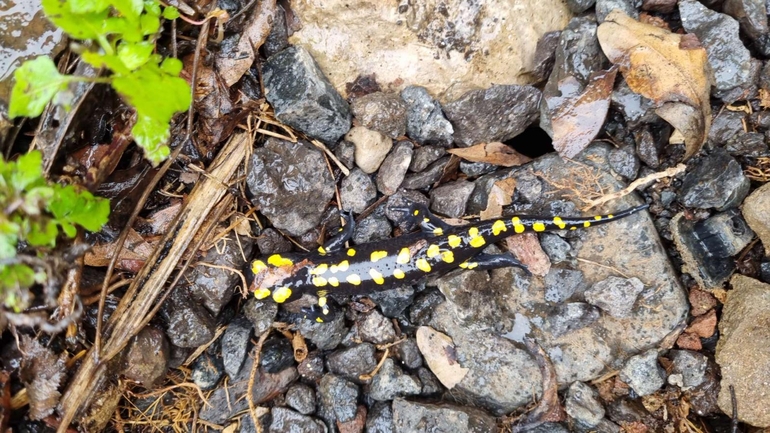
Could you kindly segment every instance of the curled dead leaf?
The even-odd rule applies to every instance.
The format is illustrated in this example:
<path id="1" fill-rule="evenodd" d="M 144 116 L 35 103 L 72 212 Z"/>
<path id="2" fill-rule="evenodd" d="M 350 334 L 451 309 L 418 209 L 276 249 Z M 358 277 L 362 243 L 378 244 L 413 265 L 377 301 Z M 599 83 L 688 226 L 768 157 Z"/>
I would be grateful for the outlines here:
<path id="1" fill-rule="evenodd" d="M 501 217 L 503 207 L 512 203 L 513 194 L 515 189 L 516 183 L 515 179 L 511 178 L 507 178 L 496 182 L 493 185 L 488 196 L 487 205 L 486 209 L 480 212 L 480 216 L 481 220 Z"/>
<path id="2" fill-rule="evenodd" d="M 416 340 L 418 347 L 430 369 L 447 389 L 451 389 L 460 382 L 468 374 L 469 368 L 463 368 L 457 360 L 455 354 L 455 347 L 450 337 L 427 326 L 420 326 L 416 333 Z"/>
<path id="3" fill-rule="evenodd" d="M 459 148 L 449 149 L 448 152 L 468 161 L 475 162 L 482 162 L 507 167 L 519 166 L 532 160 L 530 158 L 522 154 L 512 148 L 500 142 L 491 142 L 478 144 L 465 148 Z"/>
<path id="4" fill-rule="evenodd" d="M 658 27 L 636 21 L 619 10 L 614 10 L 598 28 L 597 35 L 604 53 L 614 64 L 618 65 L 627 83 L 632 90 L 654 101 L 657 107 L 656 113 L 673 126 L 685 137 L 686 152 L 685 159 L 695 155 L 701 148 L 707 137 L 711 120 L 709 98 L 712 79 L 705 49 L 693 39 L 693 35 L 679 35 Z"/>

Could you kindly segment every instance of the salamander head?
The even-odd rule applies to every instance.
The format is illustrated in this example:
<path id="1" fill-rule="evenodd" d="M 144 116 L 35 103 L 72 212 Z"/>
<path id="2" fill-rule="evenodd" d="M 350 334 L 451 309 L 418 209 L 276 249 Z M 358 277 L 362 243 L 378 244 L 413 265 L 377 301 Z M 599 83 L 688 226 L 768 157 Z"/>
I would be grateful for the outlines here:
<path id="1" fill-rule="evenodd" d="M 295 263 L 290 259 L 279 254 L 274 254 L 268 257 L 266 261 L 260 260 L 251 261 L 250 270 L 253 275 L 253 279 L 248 290 L 254 293 L 256 299 L 263 299 L 271 297 L 278 303 L 282 303 L 291 297 L 292 293 L 291 288 L 286 285 L 299 268 L 306 266 L 306 259 L 299 263 Z"/>

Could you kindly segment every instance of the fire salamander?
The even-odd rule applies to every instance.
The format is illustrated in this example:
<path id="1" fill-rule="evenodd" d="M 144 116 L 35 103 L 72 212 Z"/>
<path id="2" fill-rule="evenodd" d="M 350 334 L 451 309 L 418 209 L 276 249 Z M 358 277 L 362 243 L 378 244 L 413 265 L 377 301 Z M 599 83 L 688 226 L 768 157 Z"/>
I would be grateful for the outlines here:
<path id="1" fill-rule="evenodd" d="M 450 226 L 434 215 L 423 205 L 411 203 L 406 207 L 394 209 L 406 213 L 407 218 L 420 225 L 421 231 L 392 239 L 347 248 L 343 245 L 353 236 L 354 222 L 349 214 L 344 215 L 346 223 L 338 235 L 332 238 L 315 252 L 299 256 L 276 254 L 250 262 L 248 273 L 252 280 L 250 287 L 257 299 L 271 298 L 279 304 L 296 300 L 306 294 L 317 296 L 317 304 L 303 310 L 305 317 L 323 322 L 334 314 L 328 295 L 332 293 L 343 295 L 366 294 L 390 288 L 395 284 L 411 284 L 429 274 L 442 274 L 456 268 L 486 270 L 503 267 L 527 268 L 509 253 L 491 255 L 481 252 L 485 247 L 510 236 L 528 231 L 539 232 L 585 228 L 614 221 L 646 209 L 647 205 L 631 208 L 618 213 L 584 218 L 525 216 L 504 217 L 481 221 L 465 226 Z"/>

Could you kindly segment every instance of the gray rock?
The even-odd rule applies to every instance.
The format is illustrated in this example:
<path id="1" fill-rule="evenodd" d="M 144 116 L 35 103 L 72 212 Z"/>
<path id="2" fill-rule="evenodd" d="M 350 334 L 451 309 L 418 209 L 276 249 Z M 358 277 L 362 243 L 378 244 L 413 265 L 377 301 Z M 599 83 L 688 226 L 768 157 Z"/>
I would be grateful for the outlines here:
<path id="1" fill-rule="evenodd" d="M 347 140 L 342 140 L 336 148 L 334 154 L 346 168 L 353 168 L 355 163 L 355 145 Z"/>
<path id="2" fill-rule="evenodd" d="M 302 383 L 296 383 L 288 389 L 285 396 L 286 404 L 300 413 L 304 415 L 308 415 L 314 412 L 316 407 L 316 401 L 314 389 Z"/>
<path id="3" fill-rule="evenodd" d="M 377 196 L 377 192 L 375 185 L 370 176 L 358 168 L 351 170 L 349 175 L 342 180 L 339 189 L 342 209 L 356 213 L 361 213 L 373 203 Z"/>
<path id="4" fill-rule="evenodd" d="M 390 403 L 380 402 L 376 402 L 371 408 L 367 414 L 366 427 L 366 433 L 394 433 L 393 419 L 393 415 Z"/>
<path id="5" fill-rule="evenodd" d="M 713 119 L 708 136 L 708 141 L 714 144 L 722 145 L 732 138 L 744 133 L 743 125 L 746 118 L 746 113 L 737 111 L 723 110 Z"/>
<path id="6" fill-rule="evenodd" d="M 189 287 L 191 297 L 202 304 L 216 316 L 221 310 L 232 298 L 234 294 L 235 286 L 241 282 L 239 275 L 231 270 L 243 268 L 247 257 L 251 256 L 255 239 L 247 237 L 239 237 L 237 242 L 232 236 L 228 236 L 214 248 L 208 250 L 204 259 L 197 263 L 194 269 L 194 277 L 187 277 L 193 282 Z"/>
<path id="7" fill-rule="evenodd" d="M 271 433 L 294 433 L 298 432 L 317 433 L 327 433 L 326 426 L 320 421 L 308 416 L 303 415 L 286 408 L 276 407 L 271 410 L 271 421 L 268 432 Z"/>
<path id="8" fill-rule="evenodd" d="M 609 164 L 613 171 L 614 171 L 628 180 L 635 179 L 638 173 L 640 166 L 640 162 L 634 153 L 634 149 L 627 146 L 628 147 L 614 149 L 610 152 L 609 159 Z"/>
<path id="9" fill-rule="evenodd" d="M 383 162 L 377 175 L 377 189 L 383 194 L 389 196 L 395 194 L 400 186 L 403 182 L 412 159 L 413 151 L 413 146 L 411 142 L 407 141 L 402 141 L 397 144 Z"/>
<path id="10" fill-rule="evenodd" d="M 213 338 L 216 327 L 215 319 L 208 310 L 199 303 L 193 301 L 185 287 L 176 286 L 169 299 L 165 302 L 161 312 L 167 322 L 166 334 L 173 345 L 181 347 L 198 347 L 208 342 Z"/>
<path id="11" fill-rule="evenodd" d="M 430 191 L 430 208 L 433 212 L 453 218 L 459 218 L 465 214 L 466 206 L 469 198 L 475 187 L 474 183 L 464 180 L 456 180 L 458 181 L 448 182 Z"/>
<path id="12" fill-rule="evenodd" d="M 762 242 L 764 249 L 766 255 L 770 255 L 770 184 L 765 184 L 758 188 L 747 197 L 743 205 L 742 212 L 746 222 L 750 227 L 758 236 Z"/>
<path id="13" fill-rule="evenodd" d="M 352 101 L 351 110 L 355 118 L 359 121 L 361 125 L 371 130 L 377 131 L 394 139 L 404 135 L 406 132 L 407 116 L 407 110 L 408 106 L 398 94 L 392 94 L 380 92 L 375 92 L 357 98 Z"/>
<path id="14" fill-rule="evenodd" d="M 375 356 L 376 351 L 374 345 L 367 343 L 361 343 L 345 349 L 335 351 L 327 357 L 327 367 L 330 372 L 334 374 L 356 382 L 361 383 L 360 376 L 371 373 L 377 365 L 377 360 Z"/>
<path id="15" fill-rule="evenodd" d="M 452 143 L 454 130 L 451 124 L 444 116 L 439 103 L 430 96 L 425 88 L 418 86 L 409 86 L 401 91 L 401 97 L 408 104 L 407 115 L 407 136 L 421 144 L 435 144 L 447 147 Z"/>
<path id="16" fill-rule="evenodd" d="M 445 104 L 443 108 L 455 131 L 454 140 L 460 147 L 467 147 L 474 144 L 495 141 L 506 141 L 516 136 L 537 120 L 540 100 L 541 92 L 532 86 L 504 85 L 494 85 L 488 89 L 470 91 L 455 101 Z"/>
<path id="17" fill-rule="evenodd" d="M 369 397 L 376 401 L 388 401 L 400 396 L 418 395 L 421 391 L 422 387 L 420 381 L 415 378 L 404 374 L 402 370 L 395 364 L 392 358 L 386 359 L 377 373 L 373 378 L 369 388 Z"/>
<path id="18" fill-rule="evenodd" d="M 436 432 L 473 433 L 496 432 L 497 428 L 494 418 L 480 410 L 465 406 L 456 406 L 444 403 L 440 404 L 428 404 L 408 401 L 397 397 L 392 403 L 394 431 L 398 433 L 417 432 L 421 433 Z"/>
<path id="19" fill-rule="evenodd" d="M 636 144 L 636 152 L 640 160 L 646 164 L 651 168 L 657 168 L 660 166 L 661 158 L 661 154 L 660 149 L 664 146 L 661 146 L 660 140 L 656 140 L 651 131 L 651 127 L 644 126 L 639 129 L 635 130 L 633 134 L 634 140 Z"/>
<path id="20" fill-rule="evenodd" d="M 314 344 L 320 350 L 327 350 L 334 349 L 342 340 L 347 331 L 344 322 L 344 315 L 338 314 L 333 320 L 320 323 L 309 320 L 299 320 L 299 331 L 306 339 Z"/>
<path id="21" fill-rule="evenodd" d="M 740 134 L 728 140 L 724 149 L 734 156 L 755 157 L 767 156 L 770 151 L 765 141 L 765 134 L 754 132 L 748 132 L 746 133 Z"/>
<path id="22" fill-rule="evenodd" d="M 683 27 L 690 33 L 694 33 L 707 51 L 709 62 L 714 73 L 715 81 L 715 96 L 722 99 L 726 103 L 751 96 L 756 92 L 757 80 L 761 63 L 752 59 L 749 52 L 742 43 L 739 37 L 739 25 L 737 21 L 729 16 L 711 10 L 694 0 L 683 0 L 678 3 Z"/>
<path id="23" fill-rule="evenodd" d="M 585 282 L 583 273 L 579 270 L 556 268 L 552 267 L 546 276 L 544 281 L 545 287 L 545 301 L 553 303 L 560 303 L 569 299 L 574 293 L 584 291 L 587 286 Z"/>
<path id="24" fill-rule="evenodd" d="M 214 389 L 224 374 L 224 366 L 221 358 L 204 352 L 194 362 L 192 366 L 191 376 L 193 382 L 204 391 Z"/>
<path id="25" fill-rule="evenodd" d="M 396 355 L 401 361 L 404 366 L 410 369 L 416 369 L 422 366 L 423 362 L 419 349 L 415 340 L 410 337 L 394 347 Z"/>
<path id="26" fill-rule="evenodd" d="M 359 317 L 356 323 L 359 336 L 362 340 L 379 345 L 394 342 L 397 338 L 396 332 L 391 321 L 376 310 L 373 310 L 368 313 Z"/>
<path id="27" fill-rule="evenodd" d="M 516 181 L 516 193 L 521 201 L 527 203 L 533 203 L 538 201 L 542 197 L 543 187 L 542 180 L 532 173 L 533 172 L 526 170 L 528 171 L 521 171 L 514 174 L 513 177 Z"/>
<path id="28" fill-rule="evenodd" d="M 250 320 L 253 326 L 255 335 L 259 336 L 269 329 L 277 315 L 278 307 L 274 301 L 265 299 L 266 300 L 258 300 L 254 298 L 250 298 L 246 303 L 243 310 L 244 316 Z"/>
<path id="29" fill-rule="evenodd" d="M 414 150 L 413 157 L 410 165 L 409 170 L 413 172 L 421 172 L 431 164 L 447 153 L 446 150 L 440 146 L 430 145 L 424 145 Z"/>
<path id="30" fill-rule="evenodd" d="M 389 238 L 392 230 L 391 226 L 386 217 L 375 213 L 370 215 L 362 220 L 356 225 L 352 239 L 355 244 L 359 245 Z"/>
<path id="31" fill-rule="evenodd" d="M 534 85 L 544 82 L 550 74 L 553 68 L 555 60 L 555 53 L 559 43 L 561 31 L 550 31 L 543 35 L 538 41 L 535 52 L 532 70 L 532 75 L 535 80 Z M 572 4 L 589 3 L 593 4 L 595 0 L 576 0 L 567 2 L 571 9 Z"/>
<path id="32" fill-rule="evenodd" d="M 399 286 L 392 289 L 379 291 L 369 294 L 368 297 L 379 306 L 384 316 L 394 318 L 402 316 L 406 308 L 412 304 L 415 292 L 412 286 Z"/>
<path id="33" fill-rule="evenodd" d="M 624 118 L 630 127 L 635 127 L 643 124 L 654 123 L 660 119 L 655 112 L 655 106 L 653 101 L 637 93 L 632 91 L 626 82 L 623 79 L 613 90 L 611 96 L 611 101 L 612 107 L 623 114 Z"/>
<path id="34" fill-rule="evenodd" d="M 294 365 L 294 354 L 291 342 L 287 339 L 279 336 L 275 336 L 267 339 L 262 346 L 259 362 L 259 366 L 267 373 L 277 373 Z"/>
<path id="35" fill-rule="evenodd" d="M 739 163 L 723 149 L 717 148 L 709 155 L 703 158 L 700 163 L 684 177 L 680 193 L 682 204 L 688 207 L 705 208 L 715 208 L 720 211 L 739 205 L 748 193 L 750 182 L 745 176 Z"/>
<path id="36" fill-rule="evenodd" d="M 276 117 L 282 122 L 312 137 L 330 144 L 334 143 L 350 129 L 351 116 L 348 104 L 333 87 L 310 54 L 299 46 L 291 46 L 269 57 L 262 68 L 263 79 L 267 99 L 275 109 Z"/>
<path id="37" fill-rule="evenodd" d="M 299 236 L 318 225 L 328 202 L 334 194 L 334 181 L 329 173 L 323 156 L 319 150 L 300 140 L 295 143 L 271 137 L 266 142 L 264 147 L 256 149 L 250 163 L 246 182 L 253 196 L 253 201 L 276 228 L 283 230 L 294 236 Z"/>
<path id="38" fill-rule="evenodd" d="M 671 370 L 667 380 L 669 384 L 679 386 L 684 392 L 700 385 L 706 380 L 706 370 L 708 366 L 708 358 L 704 355 L 700 353 L 688 350 L 670 350 L 667 357 L 671 360 L 672 364 Z"/>
<path id="39" fill-rule="evenodd" d="M 596 0 L 596 18 L 599 23 L 603 22 L 608 14 L 613 10 L 618 9 L 622 11 L 627 15 L 635 19 L 639 19 L 639 15 L 638 11 L 641 5 L 641 0 Z"/>
<path id="40" fill-rule="evenodd" d="M 657 360 L 658 354 L 656 349 L 651 349 L 638 355 L 633 356 L 627 361 L 625 366 L 621 369 L 619 377 L 625 382 L 640 396 L 650 395 L 662 387 L 665 382 L 666 375 L 664 370 L 659 366 Z"/>
<path id="41" fill-rule="evenodd" d="M 279 232 L 272 228 L 267 228 L 257 237 L 256 241 L 260 254 L 265 256 L 277 253 L 285 253 L 291 251 L 293 247 L 290 241 L 280 234 Z"/>
<path id="42" fill-rule="evenodd" d="M 617 318 L 624 318 L 629 316 L 632 311 L 638 295 L 644 290 L 644 285 L 637 277 L 627 278 L 623 278 L 610 276 L 605 279 L 596 283 L 584 293 L 586 301 L 600 308 L 605 312 L 610 315 Z"/>
<path id="43" fill-rule="evenodd" d="M 596 4 L 596 0 L 567 0 L 567 5 L 571 12 L 577 15 L 582 13 L 586 11 Z"/>
<path id="44" fill-rule="evenodd" d="M 761 36 L 768 33 L 768 21 L 765 0 L 725 0 L 722 6 L 722 12 L 731 16 L 739 21 L 741 29 L 752 39 L 757 39 Z"/>
<path id="45" fill-rule="evenodd" d="M 415 325 L 427 325 L 431 318 L 434 308 L 445 301 L 445 299 L 441 293 L 435 290 L 429 290 L 419 294 L 415 299 L 409 310 L 409 320 Z"/>
<path id="46" fill-rule="evenodd" d="M 459 165 L 460 165 L 460 171 L 464 174 L 469 177 L 475 177 L 495 171 L 499 166 L 481 162 L 471 162 L 461 161 Z"/>
<path id="47" fill-rule="evenodd" d="M 417 371 L 418 378 L 422 384 L 422 388 L 421 393 L 422 396 L 430 396 L 435 395 L 444 391 L 443 387 L 438 379 L 428 368 L 424 367 L 420 367 Z"/>
<path id="48" fill-rule="evenodd" d="M 221 348 L 224 367 L 225 371 L 232 381 L 237 376 L 244 362 L 251 337 L 252 325 L 245 317 L 238 317 L 230 323 L 224 333 L 221 340 Z"/>
<path id="49" fill-rule="evenodd" d="M 392 139 L 378 132 L 359 126 L 354 126 L 345 137 L 346 140 L 352 142 L 355 147 L 355 161 L 357 166 L 361 168 L 365 173 L 370 174 L 377 171 L 393 146 Z"/>
<path id="50" fill-rule="evenodd" d="M 355 419 L 357 408 L 357 402 L 359 394 L 359 389 L 357 385 L 344 379 L 331 374 L 327 374 L 321 380 L 318 386 L 318 393 L 322 412 L 327 422 L 347 422 Z"/>
<path id="51" fill-rule="evenodd" d="M 447 157 L 442 157 L 424 170 L 418 173 L 413 173 L 406 176 L 403 183 L 401 185 L 402 188 L 407 189 L 421 189 L 426 188 L 438 181 L 441 177 L 446 166 L 451 158 Z"/>
<path id="52" fill-rule="evenodd" d="M 598 398 L 598 394 L 593 388 L 582 382 L 574 382 L 569 388 L 565 401 L 565 409 L 568 415 L 577 423 L 582 427 L 589 429 L 598 425 L 605 416 L 605 410 Z"/>
<path id="53" fill-rule="evenodd" d="M 300 375 L 305 381 L 316 382 L 320 380 L 324 373 L 324 360 L 319 351 L 314 351 L 309 353 L 307 357 L 301 362 L 297 368 L 297 370 Z"/>
<path id="54" fill-rule="evenodd" d="M 288 29 L 286 21 L 286 13 L 284 9 L 281 5 L 276 5 L 275 14 L 274 12 L 272 25 L 270 28 L 270 32 L 262 47 L 265 56 L 269 57 L 281 51 L 289 46 L 288 37 Z"/>
<path id="55" fill-rule="evenodd" d="M 568 260 L 571 256 L 572 247 L 569 243 L 559 236 L 553 233 L 543 233 L 540 237 L 541 246 L 550 260 L 552 264 L 557 264 Z"/>
<path id="56" fill-rule="evenodd" d="M 152 326 L 145 326 L 130 342 L 123 360 L 122 374 L 129 379 L 138 382 L 147 389 L 151 389 L 166 377 L 170 355 L 170 347 L 167 339 L 162 331 Z"/>
<path id="57" fill-rule="evenodd" d="M 544 329 L 554 336 L 557 337 L 582 329 L 596 322 L 600 317 L 600 313 L 597 308 L 586 303 L 578 302 L 571 302 L 558 305 L 553 308 L 546 318 Z"/>
<path id="58" fill-rule="evenodd" d="M 677 0 L 642 0 L 642 9 L 646 11 L 660 12 L 666 14 L 673 12 L 675 9 L 677 4 Z"/>

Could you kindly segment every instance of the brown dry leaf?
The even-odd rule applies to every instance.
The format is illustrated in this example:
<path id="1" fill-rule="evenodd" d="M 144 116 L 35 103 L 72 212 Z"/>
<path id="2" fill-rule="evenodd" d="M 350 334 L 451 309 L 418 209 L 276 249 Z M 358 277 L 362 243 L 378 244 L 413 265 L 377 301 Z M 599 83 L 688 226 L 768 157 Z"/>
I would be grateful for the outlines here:
<path id="1" fill-rule="evenodd" d="M 122 270 L 133 272 L 138 272 L 144 263 L 153 251 L 154 245 L 145 241 L 134 229 L 129 229 L 130 231 L 126 239 L 124 246 L 121 250 L 119 259 L 116 263 L 116 268 Z M 98 244 L 88 251 L 84 257 L 85 265 L 95 267 L 107 267 L 111 260 L 115 250 L 116 242 L 112 242 L 108 244 Z"/>
<path id="2" fill-rule="evenodd" d="M 694 35 L 675 34 L 663 29 L 636 21 L 619 10 L 614 10 L 598 28 L 597 35 L 605 55 L 615 64 L 619 65 L 626 82 L 632 90 L 654 101 L 657 107 L 656 113 L 673 126 L 685 137 L 686 149 L 685 158 L 691 157 L 700 150 L 707 137 L 711 120 L 709 96 L 712 79 L 705 49 L 698 42 Z"/>
<path id="3" fill-rule="evenodd" d="M 482 143 L 465 148 L 459 148 L 449 149 L 448 153 L 454 154 L 463 159 L 474 162 L 482 162 L 507 167 L 519 166 L 532 160 L 530 158 L 519 153 L 512 148 L 500 142 L 491 142 L 489 143 Z"/>
<path id="4" fill-rule="evenodd" d="M 547 97 L 546 102 L 552 115 L 553 141 L 553 146 L 560 156 L 567 158 L 572 158 L 589 145 L 601 130 L 605 120 L 610 104 L 610 98 L 618 68 L 613 68 L 607 71 L 597 71 L 592 74 L 586 87 L 581 91 L 581 85 L 575 77 L 569 76 L 557 83 L 560 96 Z"/>
<path id="5" fill-rule="evenodd" d="M 516 184 L 515 178 L 507 178 L 494 183 L 489 194 L 486 209 L 480 212 L 480 217 L 482 220 L 496 218 L 502 216 L 502 207 L 511 204 Z"/>
<path id="6" fill-rule="evenodd" d="M 257 3 L 254 13 L 242 31 L 237 45 L 232 50 L 223 50 L 215 61 L 217 69 L 228 87 L 236 83 L 251 66 L 254 62 L 258 50 L 263 44 L 270 32 L 274 19 L 276 0 L 265 0 Z"/>
<path id="7" fill-rule="evenodd" d="M 462 367 L 456 358 L 455 347 L 450 337 L 431 328 L 426 326 L 420 326 L 416 333 L 416 341 L 419 349 L 426 361 L 430 369 L 447 389 L 451 389 L 461 381 L 467 374 L 470 369 Z"/>
<path id="8" fill-rule="evenodd" d="M 26 387 L 30 405 L 29 416 L 32 420 L 40 420 L 53 413 L 61 395 L 58 389 L 65 377 L 66 365 L 66 354 L 56 355 L 52 350 L 43 346 L 38 340 L 22 334 L 20 344 L 20 350 L 23 355 L 20 368 L 19 375 L 22 382 Z"/>

